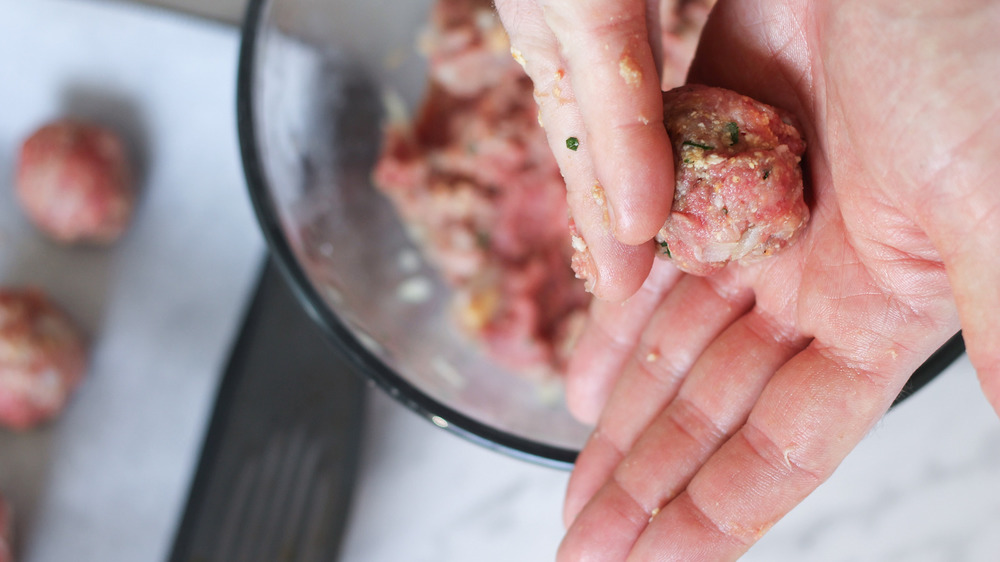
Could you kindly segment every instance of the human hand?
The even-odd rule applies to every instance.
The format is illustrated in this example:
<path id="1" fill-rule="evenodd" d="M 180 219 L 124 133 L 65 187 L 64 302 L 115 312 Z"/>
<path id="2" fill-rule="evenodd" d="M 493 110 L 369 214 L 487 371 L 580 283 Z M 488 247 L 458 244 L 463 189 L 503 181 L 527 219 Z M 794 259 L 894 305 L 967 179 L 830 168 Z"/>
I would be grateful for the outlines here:
<path id="1" fill-rule="evenodd" d="M 681 84 L 701 27 L 714 0 L 591 0 L 582 3 L 560 0 L 496 0 L 496 6 L 511 39 L 512 51 L 534 82 L 540 118 L 567 184 L 569 203 L 577 230 L 588 247 L 574 267 L 587 275 L 587 287 L 599 297 L 620 301 L 636 291 L 648 274 L 656 251 L 651 240 L 667 218 L 672 200 L 674 170 L 663 120 L 661 91 Z"/>
<path id="2" fill-rule="evenodd" d="M 987 2 L 836 2 L 722 0 L 705 31 L 690 81 L 726 87 L 788 110 L 800 117 L 808 144 L 806 178 L 813 218 L 797 244 L 776 257 L 749 267 L 732 265 L 707 279 L 682 275 L 666 262 L 657 262 L 640 291 L 623 304 L 598 300 L 570 368 L 567 399 L 579 418 L 598 421 L 596 430 L 580 456 L 568 490 L 565 511 L 569 530 L 559 553 L 563 560 L 723 560 L 736 558 L 828 476 L 885 411 L 915 368 L 961 326 L 988 400 L 1000 411 L 1000 325 L 989 320 L 1000 310 L 1000 192 L 989 182 L 1000 170 L 994 151 L 1000 144 L 1000 102 L 995 93 L 1000 72 L 1000 45 L 990 23 L 1000 19 L 1000 8 Z"/>

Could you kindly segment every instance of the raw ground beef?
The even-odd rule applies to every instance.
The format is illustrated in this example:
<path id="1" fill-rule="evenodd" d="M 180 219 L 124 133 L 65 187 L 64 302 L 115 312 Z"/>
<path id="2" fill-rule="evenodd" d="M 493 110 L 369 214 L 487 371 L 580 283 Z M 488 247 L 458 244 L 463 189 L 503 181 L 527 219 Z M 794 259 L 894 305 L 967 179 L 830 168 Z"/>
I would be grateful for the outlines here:
<path id="1" fill-rule="evenodd" d="M 80 242 L 104 244 L 116 241 L 125 230 L 131 217 L 134 199 L 129 161 L 124 143 L 117 134 L 101 126 L 64 118 L 40 128 L 25 141 L 21 150 L 16 183 L 17 195 L 27 215 L 39 229 L 58 241 L 69 243 Z"/>
<path id="2" fill-rule="evenodd" d="M 800 160 L 806 148 L 790 114 L 728 90 L 690 84 L 664 93 L 665 124 L 673 145 L 676 174 L 675 195 L 670 215 L 656 237 L 661 255 L 670 259 L 682 270 L 697 275 L 707 275 L 734 261 L 747 263 L 775 254 L 794 242 L 810 216 L 804 200 Z"/>
<path id="3" fill-rule="evenodd" d="M 422 44 L 431 63 L 430 88 L 413 126 L 393 126 L 387 131 L 383 152 L 374 174 L 375 183 L 390 199 L 434 264 L 455 289 L 455 315 L 461 326 L 481 340 L 489 354 L 510 367 L 523 371 L 546 373 L 560 370 L 576 314 L 582 314 L 590 298 L 568 267 L 571 252 L 566 224 L 568 209 L 565 197 L 565 186 L 538 121 L 532 83 L 511 57 L 506 36 L 488 1 L 444 0 L 436 6 Z"/>
<path id="4" fill-rule="evenodd" d="M 83 378 L 87 361 L 85 345 L 82 337 L 69 318 L 38 290 L 0 290 L 0 425 L 15 429 L 27 429 L 55 417 L 64 407 L 71 393 Z"/>
<path id="5" fill-rule="evenodd" d="M 572 251 L 565 186 L 538 121 L 531 80 L 511 57 L 508 39 L 488 0 L 442 0 L 435 5 L 428 30 L 419 43 L 430 64 L 430 83 L 424 103 L 413 124 L 395 124 L 387 130 L 382 155 L 373 175 L 376 186 L 387 195 L 425 252 L 455 289 L 454 305 L 458 322 L 500 362 L 519 371 L 531 373 L 560 373 L 590 299 L 570 266 Z M 664 83 L 671 86 L 683 83 L 699 34 L 714 0 L 680 0 L 663 14 Z"/>

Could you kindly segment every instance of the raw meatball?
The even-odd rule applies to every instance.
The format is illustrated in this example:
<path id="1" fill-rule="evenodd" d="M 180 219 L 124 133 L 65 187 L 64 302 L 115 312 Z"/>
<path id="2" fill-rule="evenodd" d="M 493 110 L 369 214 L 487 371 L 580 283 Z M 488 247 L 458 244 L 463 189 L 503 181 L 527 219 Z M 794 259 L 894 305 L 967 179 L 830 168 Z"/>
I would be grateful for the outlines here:
<path id="1" fill-rule="evenodd" d="M 809 211 L 804 201 L 800 161 L 805 149 L 805 144 L 790 115 L 780 110 L 728 90 L 690 84 L 664 93 L 665 126 L 673 144 L 676 174 L 675 194 L 670 216 L 656 236 L 661 256 L 671 259 L 683 271 L 697 275 L 708 275 L 732 261 L 747 263 L 776 253 L 793 243 L 809 218 Z"/>
<path id="2" fill-rule="evenodd" d="M 22 146 L 17 177 L 17 194 L 27 214 L 39 229 L 58 241 L 67 242 L 109 243 L 118 239 L 128 225 L 132 213 L 134 194 L 131 184 L 131 173 L 125 146 L 117 134 L 101 126 L 68 119 L 64 119 L 44 126 L 29 137 Z"/>
<path id="3" fill-rule="evenodd" d="M 15 429 L 27 429 L 52 418 L 62 410 L 70 394 L 83 378 L 87 361 L 83 338 L 67 316 L 36 289 L 19 290 L 0 290 L 0 424 Z"/>
<path id="4" fill-rule="evenodd" d="M 13 558 L 12 546 L 13 528 L 11 512 L 4 498 L 0 495 L 0 562 L 12 562 Z"/>

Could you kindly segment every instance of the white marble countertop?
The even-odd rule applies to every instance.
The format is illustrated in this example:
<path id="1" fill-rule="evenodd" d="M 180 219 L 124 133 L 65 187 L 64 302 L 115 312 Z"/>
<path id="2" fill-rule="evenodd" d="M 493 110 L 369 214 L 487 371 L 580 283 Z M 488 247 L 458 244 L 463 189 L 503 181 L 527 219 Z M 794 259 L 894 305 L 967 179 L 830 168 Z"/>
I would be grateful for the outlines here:
<path id="1" fill-rule="evenodd" d="M 56 248 L 27 231 L 11 202 L 5 179 L 0 180 L 0 283 L 36 282 L 52 291 L 98 340 L 91 377 L 61 422 L 30 437 L 0 433 L 0 482 L 21 513 L 22 560 L 27 562 L 154 561 L 165 557 L 185 498 L 213 393 L 260 257 L 261 244 L 245 197 L 236 146 L 233 103 L 238 30 L 143 7 L 85 0 L 0 0 L 0 178 L 10 178 L 17 143 L 36 123 L 66 108 L 109 114 L 102 100 L 121 96 L 124 112 L 110 113 L 145 139 L 146 186 L 134 229 L 120 246 L 108 251 L 73 252 Z M 1000 559 L 1000 423 L 979 392 L 972 368 L 964 358 L 886 417 L 827 483 L 782 521 L 743 558 L 748 561 L 994 561 Z M 360 471 L 343 553 L 345 562 L 551 561 L 561 535 L 560 508 L 568 474 L 501 456 L 458 438 L 421 419 L 378 392 L 372 392 Z M 199 280 L 180 280 L 181 267 L 204 273 Z M 149 299 L 150 290 L 170 295 L 169 305 Z"/>

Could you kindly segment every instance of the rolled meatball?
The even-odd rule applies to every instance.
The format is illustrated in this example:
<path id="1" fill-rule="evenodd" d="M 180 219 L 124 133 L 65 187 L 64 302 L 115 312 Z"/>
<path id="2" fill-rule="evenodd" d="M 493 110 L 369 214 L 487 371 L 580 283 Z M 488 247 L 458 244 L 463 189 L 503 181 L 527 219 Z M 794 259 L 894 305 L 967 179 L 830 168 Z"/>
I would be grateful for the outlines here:
<path id="1" fill-rule="evenodd" d="M 729 90 L 689 84 L 664 93 L 665 125 L 673 146 L 676 175 L 675 191 L 671 213 L 656 237 L 661 256 L 672 260 L 680 270 L 697 275 L 709 275 L 732 261 L 747 263 L 775 254 L 794 242 L 810 217 L 804 198 L 800 163 L 805 144 L 790 114 Z"/>
<path id="2" fill-rule="evenodd" d="M 27 215 L 39 229 L 57 241 L 72 243 L 78 242 L 104 244 L 116 241 L 128 226 L 132 213 L 134 198 L 131 170 L 125 145 L 116 133 L 99 125 L 68 119 L 63 119 L 44 126 L 29 137 L 22 146 L 16 184 L 18 197 Z"/>
<path id="3" fill-rule="evenodd" d="M 13 527 L 11 511 L 4 498 L 0 495 L 0 562 L 13 562 L 13 556 L 12 539 L 13 537 Z"/>
<path id="4" fill-rule="evenodd" d="M 0 290 L 0 424 L 13 429 L 28 429 L 54 417 L 63 409 L 70 395 L 83 378 L 87 362 L 86 349 L 83 338 L 68 316 L 55 306 L 42 292 L 32 289 L 20 290 Z"/>

